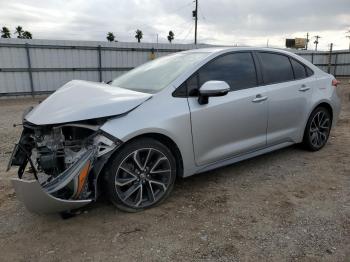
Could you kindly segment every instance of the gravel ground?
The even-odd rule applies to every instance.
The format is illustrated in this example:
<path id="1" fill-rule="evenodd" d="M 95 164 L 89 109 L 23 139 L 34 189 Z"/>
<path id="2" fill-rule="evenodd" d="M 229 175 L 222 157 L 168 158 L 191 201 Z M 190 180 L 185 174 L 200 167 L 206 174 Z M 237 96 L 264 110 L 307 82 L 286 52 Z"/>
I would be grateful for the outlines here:
<path id="1" fill-rule="evenodd" d="M 38 101 L 33 99 L 0 100 L 0 261 L 186 261 L 350 261 L 350 103 L 350 85 L 343 85 L 339 88 L 343 94 L 343 108 L 338 125 L 332 132 L 329 142 L 323 150 L 313 153 L 304 151 L 297 146 L 291 147 L 230 166 L 184 179 L 178 179 L 173 193 L 167 201 L 159 207 L 135 214 L 124 213 L 117 210 L 107 201 L 103 199 L 92 205 L 83 214 L 64 221 L 57 215 L 45 215 L 41 216 L 29 213 L 17 199 L 10 183 L 10 177 L 15 175 L 15 169 L 5 174 L 4 170 L 13 146 L 21 132 L 21 127 L 14 128 L 12 124 L 20 122 L 22 110 Z"/>

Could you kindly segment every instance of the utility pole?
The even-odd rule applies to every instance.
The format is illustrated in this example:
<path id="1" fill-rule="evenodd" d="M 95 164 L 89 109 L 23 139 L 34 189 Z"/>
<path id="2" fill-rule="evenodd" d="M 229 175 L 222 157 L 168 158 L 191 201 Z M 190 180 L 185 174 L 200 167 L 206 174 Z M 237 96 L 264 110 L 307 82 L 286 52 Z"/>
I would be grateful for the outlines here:
<path id="1" fill-rule="evenodd" d="M 319 41 L 318 41 L 321 37 L 318 35 L 316 35 L 315 38 L 317 40 L 314 41 L 315 47 L 315 51 L 317 51 L 317 48 Z"/>
<path id="2" fill-rule="evenodd" d="M 350 51 L 350 30 L 345 33 L 349 34 L 349 35 L 346 35 L 347 38 L 349 38 L 349 51 Z"/>
<path id="3" fill-rule="evenodd" d="M 333 42 L 332 44 L 331 42 L 330 47 L 328 58 L 328 65 L 327 72 L 330 73 L 331 69 L 332 54 L 333 48 Z"/>
<path id="4" fill-rule="evenodd" d="M 195 0 L 195 10 L 191 13 L 193 13 L 193 17 L 195 18 L 195 37 L 194 44 L 197 44 L 197 29 L 198 13 L 198 0 Z"/>
<path id="5" fill-rule="evenodd" d="M 306 50 L 308 50 L 309 37 L 309 33 L 307 33 L 306 37 L 307 35 L 306 42 Z"/>

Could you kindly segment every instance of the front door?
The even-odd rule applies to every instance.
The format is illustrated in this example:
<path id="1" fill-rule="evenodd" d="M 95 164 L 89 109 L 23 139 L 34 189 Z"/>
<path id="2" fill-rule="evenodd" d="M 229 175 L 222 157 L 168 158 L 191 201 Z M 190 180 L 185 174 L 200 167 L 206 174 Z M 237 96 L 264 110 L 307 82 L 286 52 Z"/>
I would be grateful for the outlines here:
<path id="1" fill-rule="evenodd" d="M 187 82 L 187 86 L 190 96 L 188 99 L 191 117 L 193 142 L 196 165 L 204 165 L 236 156 L 265 147 L 266 143 L 266 136 L 268 107 L 267 103 L 266 88 L 262 86 L 258 87 L 255 66 L 253 58 L 250 52 L 238 52 L 220 56 L 211 61 L 195 73 Z M 227 82 L 232 90 L 226 96 L 218 97 L 210 97 L 208 104 L 202 105 L 198 104 L 198 88 L 204 83 L 210 80 L 219 80 Z"/>

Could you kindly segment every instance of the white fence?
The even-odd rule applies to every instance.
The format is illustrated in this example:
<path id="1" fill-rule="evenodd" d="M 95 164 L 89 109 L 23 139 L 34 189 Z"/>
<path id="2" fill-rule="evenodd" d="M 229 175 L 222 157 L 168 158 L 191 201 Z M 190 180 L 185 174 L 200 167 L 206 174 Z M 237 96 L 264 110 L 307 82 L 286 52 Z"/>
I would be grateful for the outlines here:
<path id="1" fill-rule="evenodd" d="M 12 39 L 0 39 L 0 96 L 38 94 L 50 93 L 67 82 L 73 79 L 80 79 L 93 81 L 106 82 L 135 67 L 148 61 L 153 58 L 163 56 L 175 52 L 196 48 L 205 47 L 205 45 L 179 44 L 130 43 L 115 42 L 111 43 L 105 42 L 82 41 L 34 40 Z"/>
<path id="2" fill-rule="evenodd" d="M 38 40 L 8 39 L 0 39 L 0 96 L 39 94 L 50 93 L 67 82 L 73 79 L 80 79 L 93 81 L 106 82 L 135 67 L 153 58 L 184 50 L 205 47 L 207 45 L 175 44 L 135 43 L 125 43 L 119 42 L 113 43 L 103 42 L 81 41 Z M 330 55 L 329 52 L 321 52 L 315 53 L 306 51 L 298 53 L 318 66 L 322 69 L 338 76 L 350 77 L 350 52 L 334 52 Z"/>
<path id="3" fill-rule="evenodd" d="M 332 51 L 334 52 L 324 51 L 315 52 L 313 51 L 298 51 L 296 53 L 308 60 L 312 63 L 317 66 L 324 71 L 332 74 L 338 77 L 350 77 L 350 51 Z"/>

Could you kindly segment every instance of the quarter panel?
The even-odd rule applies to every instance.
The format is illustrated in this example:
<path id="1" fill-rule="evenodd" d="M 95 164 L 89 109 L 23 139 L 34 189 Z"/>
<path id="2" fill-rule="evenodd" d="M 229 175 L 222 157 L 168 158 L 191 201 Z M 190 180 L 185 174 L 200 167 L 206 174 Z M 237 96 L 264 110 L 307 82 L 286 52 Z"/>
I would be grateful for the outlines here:
<path id="1" fill-rule="evenodd" d="M 315 86 L 312 98 L 312 107 L 310 108 L 309 115 L 310 115 L 313 110 L 320 104 L 322 103 L 326 103 L 330 105 L 332 109 L 333 113 L 333 119 L 332 124 L 333 128 L 335 126 L 339 116 L 341 108 L 341 101 L 337 93 L 336 87 L 332 86 L 332 82 L 333 76 L 325 73 L 321 73 L 323 74 L 318 75 L 317 79 L 314 83 Z"/>
<path id="2" fill-rule="evenodd" d="M 300 80 L 292 81 L 270 85 L 268 86 L 269 108 L 269 113 L 267 137 L 267 144 L 270 145 L 286 142 L 292 142 L 296 143 L 300 141 L 300 132 L 304 130 L 304 124 L 308 117 L 308 113 L 312 105 L 312 96 L 315 86 L 315 81 L 313 77 Z M 307 91 L 303 92 L 298 90 L 304 85 L 305 85 L 311 88 Z"/>

